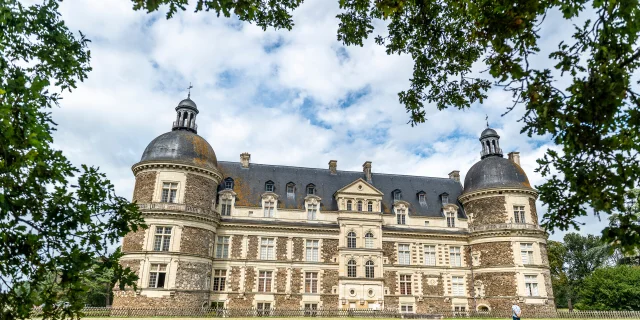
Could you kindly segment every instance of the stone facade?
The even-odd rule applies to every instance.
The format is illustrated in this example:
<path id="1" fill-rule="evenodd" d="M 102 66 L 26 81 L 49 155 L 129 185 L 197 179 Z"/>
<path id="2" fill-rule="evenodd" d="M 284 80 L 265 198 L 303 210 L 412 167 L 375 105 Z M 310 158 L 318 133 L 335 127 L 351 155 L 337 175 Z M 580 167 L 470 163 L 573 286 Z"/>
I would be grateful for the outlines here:
<path id="1" fill-rule="evenodd" d="M 123 238 L 121 251 L 126 253 L 129 252 L 139 252 L 144 250 L 143 245 L 144 247 L 144 243 L 146 232 L 146 230 L 142 229 L 137 230 L 139 231 L 129 233 Z"/>
<path id="2" fill-rule="evenodd" d="M 383 256 L 388 258 L 388 263 L 391 264 L 395 264 L 397 260 L 396 259 L 396 251 L 395 242 L 383 241 L 382 249 L 383 251 Z"/>
<path id="3" fill-rule="evenodd" d="M 506 209 L 506 201 L 505 196 L 492 196 L 468 201 L 465 205 L 465 211 L 473 218 L 469 224 L 470 227 L 476 226 L 497 224 L 504 223 L 509 219 Z"/>
<path id="4" fill-rule="evenodd" d="M 247 255 L 247 259 L 250 259 L 254 260 L 258 258 L 258 253 L 259 249 L 258 238 L 257 236 L 248 236 Z"/>
<path id="5" fill-rule="evenodd" d="M 322 251 L 322 261 L 325 263 L 331 263 L 335 261 L 333 259 L 337 256 L 338 252 L 338 240 L 336 239 L 325 239 L 323 240 Z"/>
<path id="6" fill-rule="evenodd" d="M 474 281 L 483 281 L 485 297 L 493 298 L 498 297 L 513 297 L 517 296 L 517 285 L 515 272 L 493 272 L 489 273 L 483 273 L 475 274 Z"/>
<path id="7" fill-rule="evenodd" d="M 302 261 L 304 256 L 304 246 L 303 239 L 298 237 L 295 237 L 292 239 L 293 243 L 292 257 L 294 261 Z"/>
<path id="8" fill-rule="evenodd" d="M 242 255 L 242 248 L 243 236 L 241 235 L 233 235 L 231 238 L 231 242 L 230 257 L 233 259 L 240 259 Z"/>
<path id="9" fill-rule="evenodd" d="M 502 241 L 500 242 L 481 243 L 472 245 L 471 252 L 472 255 L 479 255 L 480 266 L 484 267 L 507 266 L 514 266 L 514 257 L 511 242 Z"/>
<path id="10" fill-rule="evenodd" d="M 137 175 L 134 189 L 134 193 L 132 198 L 133 202 L 146 203 L 152 202 L 156 182 L 157 172 L 155 171 L 145 171 L 147 172 L 142 172 Z"/>
<path id="11" fill-rule="evenodd" d="M 208 261 L 204 263 L 200 262 L 191 262 L 179 261 L 176 276 L 176 289 L 193 290 L 209 290 L 206 286 L 207 282 L 206 278 L 211 276 L 211 265 Z"/>
<path id="12" fill-rule="evenodd" d="M 185 192 L 185 204 L 191 205 L 203 208 L 211 208 L 215 197 L 217 185 L 214 180 L 195 174 L 191 174 L 187 174 Z"/>
<path id="13" fill-rule="evenodd" d="M 182 234 L 180 252 L 204 256 L 211 256 L 211 250 L 214 244 L 214 232 L 209 230 L 199 228 L 189 227 L 183 227 Z"/>

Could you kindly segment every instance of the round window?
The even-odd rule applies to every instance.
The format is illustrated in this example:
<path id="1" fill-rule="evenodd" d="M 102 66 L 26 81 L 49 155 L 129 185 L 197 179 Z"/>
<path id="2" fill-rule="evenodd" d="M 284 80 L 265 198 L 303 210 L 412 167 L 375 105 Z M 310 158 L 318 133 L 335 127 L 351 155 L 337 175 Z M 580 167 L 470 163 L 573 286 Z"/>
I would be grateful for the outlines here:
<path id="1" fill-rule="evenodd" d="M 350 289 L 349 293 L 351 296 L 355 296 L 355 290 L 354 289 Z"/>
<path id="2" fill-rule="evenodd" d="M 368 290 L 368 295 L 371 297 L 375 296 L 374 295 L 374 291 L 371 289 Z"/>

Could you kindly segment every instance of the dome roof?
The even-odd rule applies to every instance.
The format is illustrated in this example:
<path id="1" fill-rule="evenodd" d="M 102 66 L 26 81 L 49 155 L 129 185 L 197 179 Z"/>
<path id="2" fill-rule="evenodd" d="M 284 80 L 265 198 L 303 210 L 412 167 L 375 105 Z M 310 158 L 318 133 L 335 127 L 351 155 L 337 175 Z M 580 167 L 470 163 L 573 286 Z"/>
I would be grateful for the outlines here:
<path id="1" fill-rule="evenodd" d="M 189 108 L 193 109 L 197 111 L 197 107 L 194 101 L 189 98 L 185 99 L 184 99 L 181 101 L 180 102 L 176 108 L 177 109 L 183 107 Z"/>
<path id="2" fill-rule="evenodd" d="M 488 137 L 492 136 L 499 137 L 499 136 L 495 130 L 490 128 L 486 128 L 481 134 L 480 138 Z"/>
<path id="3" fill-rule="evenodd" d="M 210 169 L 217 169 L 217 159 L 213 149 L 205 139 L 190 131 L 184 130 L 175 130 L 161 135 L 154 139 L 146 148 L 141 158 L 141 162 L 148 161 L 169 161 L 182 163 Z"/>
<path id="4" fill-rule="evenodd" d="M 529 181 L 523 169 L 518 165 L 512 161 L 498 156 L 489 156 L 473 165 L 467 173 L 464 183 L 464 193 L 468 193 L 477 190 L 491 188 L 531 188 Z"/>

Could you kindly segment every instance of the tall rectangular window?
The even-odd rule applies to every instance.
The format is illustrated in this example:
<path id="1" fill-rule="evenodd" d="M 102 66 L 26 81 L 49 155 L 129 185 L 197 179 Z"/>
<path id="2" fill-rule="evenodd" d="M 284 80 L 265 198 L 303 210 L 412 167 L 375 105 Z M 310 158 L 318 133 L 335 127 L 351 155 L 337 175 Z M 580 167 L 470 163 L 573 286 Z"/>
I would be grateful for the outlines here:
<path id="1" fill-rule="evenodd" d="M 264 204 L 264 217 L 268 217 L 270 218 L 274 217 L 274 202 L 270 201 L 265 201 Z"/>
<path id="2" fill-rule="evenodd" d="M 318 273 L 316 272 L 306 272 L 305 275 L 305 293 L 317 293 L 318 291 Z"/>
<path id="3" fill-rule="evenodd" d="M 306 243 L 306 261 L 312 261 L 317 262 L 319 259 L 319 240 L 307 240 Z"/>
<path id="4" fill-rule="evenodd" d="M 272 271 L 261 271 L 259 272 L 258 285 L 258 291 L 261 292 L 271 292 L 272 275 Z"/>
<path id="5" fill-rule="evenodd" d="M 225 291 L 226 285 L 226 270 L 214 270 L 213 285 L 213 291 Z"/>
<path id="6" fill-rule="evenodd" d="M 447 212 L 446 215 L 447 222 L 447 226 L 452 228 L 455 227 L 455 213 L 451 212 Z"/>
<path id="7" fill-rule="evenodd" d="M 460 267 L 461 265 L 461 247 L 450 247 L 450 266 L 455 267 Z"/>
<path id="8" fill-rule="evenodd" d="M 164 288 L 165 284 L 167 269 L 167 264 L 151 264 L 150 272 L 149 277 L 149 288 Z"/>
<path id="9" fill-rule="evenodd" d="M 229 199 L 224 199 L 226 200 L 221 200 L 221 210 L 220 214 L 223 216 L 230 216 L 231 208 L 231 200 Z"/>
<path id="10" fill-rule="evenodd" d="M 464 282 L 464 277 L 458 276 L 452 276 L 452 294 L 455 296 L 463 296 L 465 295 L 464 288 L 465 287 Z"/>
<path id="11" fill-rule="evenodd" d="M 170 247 L 170 244 L 172 227 L 156 227 L 155 234 L 153 251 L 169 251 Z"/>
<path id="12" fill-rule="evenodd" d="M 400 294 L 403 295 L 411 295 L 412 293 L 412 276 L 410 275 L 402 274 L 398 277 L 400 277 L 399 286 L 400 284 Z"/>
<path id="13" fill-rule="evenodd" d="M 525 275 L 525 285 L 526 295 L 529 296 L 539 296 L 538 287 L 538 283 L 537 276 L 535 275 Z"/>
<path id="14" fill-rule="evenodd" d="M 316 204 L 308 204 L 307 207 L 307 219 L 310 220 L 316 220 L 317 206 Z"/>
<path id="15" fill-rule="evenodd" d="M 275 239 L 273 238 L 262 238 L 261 240 L 260 255 L 260 259 L 263 260 L 274 260 L 275 258 L 274 251 Z"/>
<path id="16" fill-rule="evenodd" d="M 419 202 L 421 206 L 425 206 L 427 204 L 426 201 L 426 194 L 422 193 L 421 192 L 418 196 L 419 198 Z"/>
<path id="17" fill-rule="evenodd" d="M 424 257 L 425 265 L 435 266 L 436 264 L 436 249 L 435 245 L 425 245 L 424 250 Z"/>
<path id="18" fill-rule="evenodd" d="M 525 264 L 534 264 L 533 244 L 531 243 L 522 243 L 520 244 L 522 263 Z"/>
<path id="19" fill-rule="evenodd" d="M 405 210 L 403 209 L 398 209 L 397 212 L 396 217 L 397 215 L 397 223 L 402 225 L 406 224 L 406 217 Z"/>
<path id="20" fill-rule="evenodd" d="M 178 183 L 170 183 L 164 182 L 163 185 L 161 200 L 161 202 L 165 202 L 174 203 L 176 202 L 177 190 Z"/>
<path id="21" fill-rule="evenodd" d="M 229 256 L 229 243 L 230 237 L 228 236 L 218 236 L 216 240 L 216 258 L 228 258 Z"/>
<path id="22" fill-rule="evenodd" d="M 514 219 L 515 223 L 526 223 L 525 217 L 525 213 L 524 206 L 514 206 Z"/>
<path id="23" fill-rule="evenodd" d="M 410 263 L 410 245 L 408 244 L 399 244 L 398 247 L 398 263 L 401 264 L 409 265 Z"/>

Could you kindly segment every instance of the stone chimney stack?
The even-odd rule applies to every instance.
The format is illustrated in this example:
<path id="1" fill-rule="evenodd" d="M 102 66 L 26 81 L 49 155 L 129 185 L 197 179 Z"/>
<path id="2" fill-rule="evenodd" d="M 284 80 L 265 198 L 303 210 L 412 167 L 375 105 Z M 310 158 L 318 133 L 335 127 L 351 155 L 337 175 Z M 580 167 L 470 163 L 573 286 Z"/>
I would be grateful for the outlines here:
<path id="1" fill-rule="evenodd" d="M 251 155 L 247 152 L 243 152 L 245 153 L 240 154 L 240 160 L 243 168 L 249 168 L 250 161 Z"/>
<path id="2" fill-rule="evenodd" d="M 363 165 L 363 172 L 365 176 L 365 178 L 367 182 L 371 182 L 372 180 L 372 162 L 370 161 L 366 161 Z"/>
<path id="3" fill-rule="evenodd" d="M 453 170 L 453 171 L 449 173 L 449 178 L 455 181 L 460 182 L 460 171 L 458 170 Z"/>
<path id="4" fill-rule="evenodd" d="M 520 165 L 520 157 L 519 152 L 512 152 L 508 153 L 508 159 L 517 164 L 518 165 Z"/>
<path id="5" fill-rule="evenodd" d="M 335 175 L 337 174 L 337 160 L 330 160 L 328 164 L 329 164 L 329 166 L 330 174 Z"/>

